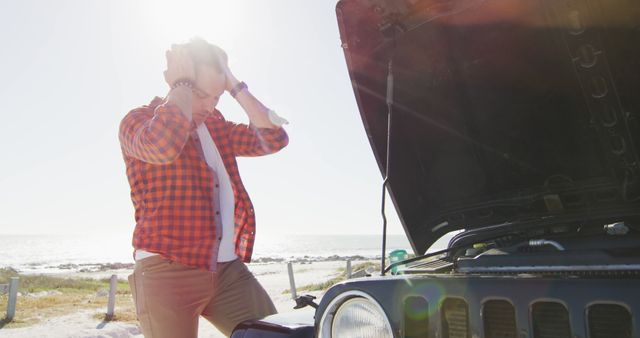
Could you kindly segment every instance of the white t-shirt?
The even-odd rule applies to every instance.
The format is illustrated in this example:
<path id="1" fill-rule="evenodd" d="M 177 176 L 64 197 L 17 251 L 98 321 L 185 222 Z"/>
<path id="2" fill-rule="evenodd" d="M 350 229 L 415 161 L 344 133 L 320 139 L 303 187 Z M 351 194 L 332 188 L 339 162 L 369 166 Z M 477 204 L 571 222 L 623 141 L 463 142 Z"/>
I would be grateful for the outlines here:
<path id="1" fill-rule="evenodd" d="M 225 262 L 234 260 L 238 257 L 235 253 L 235 244 L 233 240 L 234 234 L 234 217 L 235 203 L 233 190 L 231 181 L 220 154 L 206 126 L 203 122 L 197 127 L 196 131 L 199 137 L 202 147 L 206 162 L 217 175 L 219 188 L 214 187 L 214 194 L 218 192 L 219 200 L 219 206 L 214 205 L 214 208 L 219 207 L 221 216 L 222 227 L 217 228 L 222 230 L 222 237 L 219 248 L 217 262 Z"/>

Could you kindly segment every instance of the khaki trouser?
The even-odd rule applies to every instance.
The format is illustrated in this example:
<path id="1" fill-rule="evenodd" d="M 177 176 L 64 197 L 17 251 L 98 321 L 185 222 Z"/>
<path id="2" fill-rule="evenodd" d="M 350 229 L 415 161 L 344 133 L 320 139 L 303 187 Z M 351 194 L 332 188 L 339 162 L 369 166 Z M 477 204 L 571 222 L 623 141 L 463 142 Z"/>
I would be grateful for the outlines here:
<path id="1" fill-rule="evenodd" d="M 136 262 L 134 273 L 128 276 L 129 282 L 135 303 L 137 315 L 145 338 L 160 338 L 164 337 L 179 338 L 197 338 L 199 316 L 202 315 L 228 337 L 236 325 L 245 320 L 261 318 L 277 312 L 268 295 L 243 262 L 238 259 L 231 262 L 219 263 L 218 272 L 214 273 L 181 264 L 158 255 L 146 258 Z"/>

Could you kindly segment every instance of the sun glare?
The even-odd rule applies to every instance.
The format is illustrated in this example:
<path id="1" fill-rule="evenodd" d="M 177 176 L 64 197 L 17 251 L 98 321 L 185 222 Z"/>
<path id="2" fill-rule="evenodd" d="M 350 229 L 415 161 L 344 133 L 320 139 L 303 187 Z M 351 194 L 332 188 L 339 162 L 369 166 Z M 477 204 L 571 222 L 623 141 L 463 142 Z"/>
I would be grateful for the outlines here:
<path id="1" fill-rule="evenodd" d="M 162 0 L 160 1 L 146 1 L 141 4 L 143 16 L 159 41 L 168 44 L 185 41 L 192 37 L 197 36 L 227 47 L 231 46 L 237 40 L 235 36 L 252 20 L 249 18 L 250 12 L 244 4 L 244 1 L 200 1 L 194 0 L 172 1 Z"/>

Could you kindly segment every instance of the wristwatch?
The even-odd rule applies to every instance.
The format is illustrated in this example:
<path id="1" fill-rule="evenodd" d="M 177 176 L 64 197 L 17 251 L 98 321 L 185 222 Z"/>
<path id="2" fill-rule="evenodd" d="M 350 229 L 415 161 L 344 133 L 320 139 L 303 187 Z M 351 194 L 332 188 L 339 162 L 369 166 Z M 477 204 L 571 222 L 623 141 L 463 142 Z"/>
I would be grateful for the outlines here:
<path id="1" fill-rule="evenodd" d="M 230 95 L 234 98 L 242 91 L 248 89 L 248 87 L 245 82 L 241 82 L 236 85 L 229 91 Z"/>
<path id="2" fill-rule="evenodd" d="M 242 91 L 249 88 L 245 82 L 243 81 L 237 84 L 238 85 L 233 86 L 229 92 L 233 98 L 235 99 L 238 94 Z"/>

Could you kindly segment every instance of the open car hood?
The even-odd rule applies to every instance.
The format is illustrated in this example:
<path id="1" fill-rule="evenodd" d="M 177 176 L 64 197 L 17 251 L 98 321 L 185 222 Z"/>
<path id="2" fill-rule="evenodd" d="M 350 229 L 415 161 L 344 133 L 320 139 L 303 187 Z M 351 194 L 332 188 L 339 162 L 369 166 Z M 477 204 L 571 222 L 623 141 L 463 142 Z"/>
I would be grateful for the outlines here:
<path id="1" fill-rule="evenodd" d="M 393 59 L 394 96 L 391 138 L 389 188 L 391 197 L 415 252 L 421 255 L 439 238 L 450 231 L 481 228 L 490 225 L 581 216 L 616 221 L 640 211 L 639 119 L 640 114 L 640 3 L 636 0 L 545 0 L 531 1 L 509 0 L 474 0 L 420 1 L 342 0 L 337 5 L 337 15 L 342 43 L 360 114 L 382 175 L 386 168 L 387 115 L 387 80 L 389 59 Z"/>

